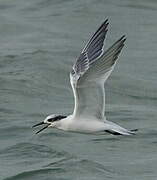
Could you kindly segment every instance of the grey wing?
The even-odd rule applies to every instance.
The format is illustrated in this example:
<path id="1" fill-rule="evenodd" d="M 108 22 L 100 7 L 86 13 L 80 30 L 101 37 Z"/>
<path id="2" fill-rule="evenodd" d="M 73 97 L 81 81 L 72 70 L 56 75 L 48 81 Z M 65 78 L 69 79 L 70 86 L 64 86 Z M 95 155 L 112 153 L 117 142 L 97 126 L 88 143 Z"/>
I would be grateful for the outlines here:
<path id="1" fill-rule="evenodd" d="M 88 62 L 84 63 L 86 59 L 82 58 L 82 62 L 80 62 L 80 66 L 78 67 L 81 69 L 77 69 L 76 64 L 72 67 L 74 72 L 70 74 L 72 88 L 74 93 L 75 101 L 74 113 L 73 113 L 76 117 L 79 116 L 83 116 L 82 120 L 83 119 L 90 119 L 94 117 L 94 118 L 98 119 L 103 120 L 104 116 L 105 104 L 105 100 L 104 83 L 112 71 L 114 67 L 116 60 L 124 45 L 125 37 L 126 36 L 123 36 L 117 41 L 106 51 L 101 50 L 101 54 L 97 55 L 95 55 L 96 59 L 88 59 L 87 53 L 88 54 L 89 47 L 93 43 L 90 39 L 88 47 L 88 43 L 84 48 L 83 53 L 87 52 L 86 53 L 86 57 Z M 103 43 L 101 46 L 102 50 L 103 48 Z M 94 52 L 97 54 L 97 51 Z M 104 38 L 103 41 L 104 43 Z"/>
<path id="2" fill-rule="evenodd" d="M 101 57 L 100 57 L 94 62 L 92 64 L 84 74 L 84 75 L 79 78 L 78 81 L 79 84 L 83 84 L 83 82 L 91 81 L 95 80 L 97 81 L 98 79 L 103 81 L 103 84 L 108 77 L 112 71 L 116 62 L 117 59 L 124 45 L 125 40 L 126 40 L 125 36 L 123 36 L 113 44 L 108 50 L 103 53 Z"/>
<path id="3" fill-rule="evenodd" d="M 108 23 L 108 20 L 105 20 L 95 33 L 93 35 L 87 43 L 76 62 L 73 66 L 72 72 L 70 72 L 74 75 L 80 76 L 81 75 L 88 69 L 90 64 L 96 60 L 102 54 L 103 50 L 104 41 L 106 36 Z"/>

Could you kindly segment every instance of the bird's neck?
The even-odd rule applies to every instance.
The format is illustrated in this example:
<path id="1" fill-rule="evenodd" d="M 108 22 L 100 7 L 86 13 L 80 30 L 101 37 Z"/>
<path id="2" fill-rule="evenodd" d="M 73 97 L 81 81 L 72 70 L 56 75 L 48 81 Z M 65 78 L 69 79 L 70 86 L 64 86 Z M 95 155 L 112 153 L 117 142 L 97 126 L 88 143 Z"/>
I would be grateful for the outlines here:
<path id="1" fill-rule="evenodd" d="M 67 116 L 66 118 L 62 119 L 59 121 L 57 123 L 55 127 L 58 129 L 64 130 L 68 130 L 68 127 L 72 119 L 72 115 Z"/>

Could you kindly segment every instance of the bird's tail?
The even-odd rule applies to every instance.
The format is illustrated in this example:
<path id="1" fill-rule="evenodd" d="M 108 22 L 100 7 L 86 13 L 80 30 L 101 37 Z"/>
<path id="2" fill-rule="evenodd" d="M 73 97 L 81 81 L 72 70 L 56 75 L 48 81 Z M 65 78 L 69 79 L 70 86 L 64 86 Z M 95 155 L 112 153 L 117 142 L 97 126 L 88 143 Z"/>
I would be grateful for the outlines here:
<path id="1" fill-rule="evenodd" d="M 107 121 L 108 127 L 105 131 L 105 132 L 115 135 L 135 135 L 138 130 L 139 129 L 128 130 L 112 122 L 108 121 L 108 123 Z"/>
<path id="2" fill-rule="evenodd" d="M 121 131 L 109 130 L 105 130 L 105 132 L 106 132 L 113 135 L 134 135 L 137 133 L 134 131 L 137 131 L 137 129 L 133 130 L 128 130 L 124 132 L 125 131 Z"/>

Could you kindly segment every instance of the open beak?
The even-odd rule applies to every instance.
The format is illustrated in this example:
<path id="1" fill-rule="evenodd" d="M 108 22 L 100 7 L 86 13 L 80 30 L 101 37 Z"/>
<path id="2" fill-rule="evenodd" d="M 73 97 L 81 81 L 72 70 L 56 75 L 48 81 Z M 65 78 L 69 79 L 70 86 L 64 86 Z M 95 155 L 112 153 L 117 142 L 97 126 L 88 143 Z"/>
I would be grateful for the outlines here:
<path id="1" fill-rule="evenodd" d="M 44 130 L 44 129 L 48 128 L 49 124 L 46 124 L 47 125 L 35 133 L 37 134 Z M 45 124 L 45 123 L 44 122 L 40 122 L 40 123 L 33 125 L 32 128 Z"/>

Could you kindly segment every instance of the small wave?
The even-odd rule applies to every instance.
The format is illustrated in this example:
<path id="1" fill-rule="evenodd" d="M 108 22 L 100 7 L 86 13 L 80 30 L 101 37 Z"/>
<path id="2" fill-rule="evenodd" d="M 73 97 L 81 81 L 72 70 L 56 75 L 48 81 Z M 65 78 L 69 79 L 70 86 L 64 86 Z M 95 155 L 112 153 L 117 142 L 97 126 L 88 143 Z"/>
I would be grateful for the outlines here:
<path id="1" fill-rule="evenodd" d="M 111 169 L 111 167 L 102 165 L 102 164 L 91 160 L 85 159 L 80 159 L 76 157 L 72 156 L 70 157 L 72 158 L 61 159 L 63 160 L 58 161 L 55 163 L 51 163 L 44 167 L 60 167 L 65 170 L 67 171 L 65 172 L 75 172 L 80 174 L 85 173 L 85 174 L 96 173 L 101 174 L 105 173 L 107 175 L 112 174 L 114 172 L 115 174 L 114 170 Z"/>
<path id="2" fill-rule="evenodd" d="M 20 173 L 10 177 L 5 178 L 4 180 L 16 180 L 14 179 L 19 180 L 23 180 L 27 178 L 27 180 L 29 179 L 32 180 L 33 177 L 38 178 L 42 178 L 43 176 L 43 178 L 47 177 L 48 174 L 50 176 L 51 174 L 53 178 L 54 173 L 59 173 L 65 171 L 61 168 L 41 168 L 41 169 L 26 171 Z"/>
<path id="3" fill-rule="evenodd" d="M 34 160 L 39 159 L 46 158 L 53 158 L 58 157 L 56 158 L 64 157 L 66 154 L 66 152 L 59 152 L 53 149 L 48 147 L 48 146 L 36 144 L 30 143 L 19 143 L 15 145 L 14 145 L 0 151 L 0 154 L 6 157 L 19 157 L 16 159 L 30 159 L 34 158 Z"/>

